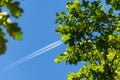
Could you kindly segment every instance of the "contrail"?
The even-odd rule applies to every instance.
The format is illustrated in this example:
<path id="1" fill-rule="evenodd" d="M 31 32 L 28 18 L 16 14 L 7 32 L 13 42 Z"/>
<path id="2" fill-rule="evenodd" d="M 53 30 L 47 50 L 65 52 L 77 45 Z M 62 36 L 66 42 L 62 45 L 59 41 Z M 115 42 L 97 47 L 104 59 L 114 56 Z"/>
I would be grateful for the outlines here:
<path id="1" fill-rule="evenodd" d="M 60 40 L 59 40 L 51 44 L 49 44 L 49 45 L 42 48 L 28 55 L 17 61 L 15 62 L 19 62 L 23 61 L 32 56 L 35 55 L 35 54 L 45 50 L 50 47 L 59 43 L 60 42 L 62 41 Z"/>
<path id="2" fill-rule="evenodd" d="M 29 60 L 35 57 L 48 51 L 62 44 L 62 42 L 63 41 L 59 40 L 51 44 L 49 44 L 49 45 L 42 48 L 24 57 L 20 59 L 12 64 L 10 64 L 7 68 L 6 66 L 5 71 L 10 69 L 22 63 L 24 63 L 24 62 Z"/>

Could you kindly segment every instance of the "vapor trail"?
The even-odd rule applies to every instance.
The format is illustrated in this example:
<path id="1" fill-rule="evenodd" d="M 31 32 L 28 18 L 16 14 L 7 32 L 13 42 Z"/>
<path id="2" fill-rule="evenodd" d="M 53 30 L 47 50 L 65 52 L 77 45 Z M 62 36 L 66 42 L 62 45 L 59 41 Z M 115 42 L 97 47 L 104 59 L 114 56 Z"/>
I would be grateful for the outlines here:
<path id="1" fill-rule="evenodd" d="M 42 48 L 24 57 L 20 59 L 12 64 L 5 68 L 5 70 L 8 70 L 22 63 L 31 59 L 35 57 L 48 51 L 62 44 L 62 42 L 63 41 L 59 40 L 51 44 L 49 44 L 49 45 Z"/>
<path id="2" fill-rule="evenodd" d="M 59 40 L 55 42 L 50 44 L 49 45 L 42 48 L 26 56 L 15 62 L 21 62 L 23 59 L 23 61 L 32 56 L 35 55 L 35 54 L 45 50 L 46 49 L 50 47 L 59 43 L 60 42 L 62 41 L 60 40 Z"/>

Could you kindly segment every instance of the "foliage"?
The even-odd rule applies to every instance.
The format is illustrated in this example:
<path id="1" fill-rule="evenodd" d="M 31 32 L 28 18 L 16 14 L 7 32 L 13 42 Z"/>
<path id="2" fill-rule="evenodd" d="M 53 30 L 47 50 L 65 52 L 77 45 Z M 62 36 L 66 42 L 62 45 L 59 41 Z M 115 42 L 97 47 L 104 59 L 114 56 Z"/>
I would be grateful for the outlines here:
<path id="1" fill-rule="evenodd" d="M 67 79 L 70 80 L 119 80 L 120 78 L 120 4 L 119 0 L 105 0 L 107 1 L 103 3 L 105 4 L 101 4 L 101 0 L 80 0 L 75 0 L 71 2 L 67 2 L 66 5 L 67 12 L 62 12 L 56 13 L 57 18 L 54 22 L 60 25 L 56 28 L 56 32 L 61 35 L 61 38 L 67 46 L 66 50 L 64 53 L 60 54 L 58 58 L 55 59 L 55 62 L 59 62 L 57 63 L 64 61 L 66 65 L 67 64 L 73 64 L 77 65 L 80 62 L 85 62 L 89 63 L 82 68 L 76 73 L 73 72 L 69 74 Z M 105 8 L 108 4 L 110 7 L 106 9 Z M 116 11 L 119 14 L 115 14 Z"/>
<path id="2" fill-rule="evenodd" d="M 17 18 L 19 18 L 21 15 L 23 11 L 22 8 L 19 7 L 19 3 L 20 4 L 18 1 L 14 1 L 14 2 L 11 0 L 0 0 L 0 54 L 1 54 L 5 53 L 6 49 L 6 45 L 7 41 L 8 41 L 5 37 L 6 32 L 15 39 L 17 40 L 21 40 L 22 38 L 22 33 L 20 28 L 17 23 L 13 22 L 10 20 L 10 16 Z M 7 9 L 8 11 L 8 12 L 3 10 Z"/>

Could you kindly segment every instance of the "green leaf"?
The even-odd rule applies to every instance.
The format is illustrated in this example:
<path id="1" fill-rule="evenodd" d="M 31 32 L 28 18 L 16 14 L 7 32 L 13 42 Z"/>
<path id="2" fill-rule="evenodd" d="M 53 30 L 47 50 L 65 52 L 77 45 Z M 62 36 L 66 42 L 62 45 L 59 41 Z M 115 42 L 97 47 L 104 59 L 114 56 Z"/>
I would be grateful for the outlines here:
<path id="1" fill-rule="evenodd" d="M 15 39 L 18 40 L 22 40 L 22 32 L 16 32 L 15 35 Z"/>
<path id="2" fill-rule="evenodd" d="M 70 36 L 68 35 L 62 35 L 61 40 L 65 41 L 65 42 L 70 39 Z"/>
<path id="3" fill-rule="evenodd" d="M 10 11 L 12 15 L 16 18 L 20 17 L 23 12 L 23 9 L 19 7 L 19 2 L 15 1 L 17 2 L 10 3 L 6 5 L 7 7 Z"/>
<path id="4" fill-rule="evenodd" d="M 117 27 L 117 31 L 120 27 L 120 23 L 116 25 L 119 27 Z"/>
<path id="5" fill-rule="evenodd" d="M 6 47 L 7 39 L 4 38 L 5 34 L 4 31 L 3 33 L 1 27 L 0 30 L 0 55 L 4 53 L 6 51 Z"/>
<path id="6" fill-rule="evenodd" d="M 102 15 L 102 12 L 101 11 L 97 9 L 95 12 L 97 16 L 98 14 L 98 16 Z"/>
<path id="7" fill-rule="evenodd" d="M 58 63 L 62 62 L 66 57 L 66 54 L 60 54 L 58 58 L 54 59 L 55 62 Z"/>
<path id="8" fill-rule="evenodd" d="M 103 4 L 100 8 L 100 10 L 103 10 L 104 9 L 104 5 Z"/>
<path id="9" fill-rule="evenodd" d="M 106 2 L 108 5 L 111 1 L 112 0 L 106 0 Z"/>
<path id="10" fill-rule="evenodd" d="M 6 47 L 5 43 L 0 43 L 0 55 L 4 53 L 6 51 Z"/>

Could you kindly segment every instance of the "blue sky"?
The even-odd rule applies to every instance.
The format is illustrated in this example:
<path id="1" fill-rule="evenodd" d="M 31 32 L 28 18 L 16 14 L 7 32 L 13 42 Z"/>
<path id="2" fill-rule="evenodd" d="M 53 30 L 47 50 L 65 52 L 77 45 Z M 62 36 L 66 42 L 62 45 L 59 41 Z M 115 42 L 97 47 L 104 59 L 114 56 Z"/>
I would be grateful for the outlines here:
<path id="1" fill-rule="evenodd" d="M 7 36 L 7 37 L 9 40 L 8 44 L 7 45 L 7 50 L 5 54 L 5 55 L 0 56 L 0 80 L 66 80 L 67 76 L 69 72 L 73 71 L 77 72 L 82 65 L 80 64 L 76 65 L 78 66 L 70 65 L 66 65 L 63 63 L 59 64 L 54 62 L 54 58 L 56 58 L 59 54 L 60 53 L 65 51 L 66 46 L 63 44 L 49 51 L 30 60 L 11 69 L 5 72 L 2 72 L 2 70 L 5 66 L 6 67 L 25 56 L 30 54 L 31 53 L 60 39 L 60 35 L 56 34 L 57 33 L 53 30 L 58 26 L 54 24 L 54 21 L 56 17 L 55 14 L 60 11 L 66 10 L 65 7 L 65 5 L 66 1 L 64 0 L 34 0 L 36 1 L 30 0 L 23 0 L 25 1 L 21 1 L 21 5 L 24 10 L 23 16 L 18 20 L 14 20 L 17 21 L 22 29 L 23 33 L 23 40 L 21 41 L 16 41 L 12 39 L 13 38 Z"/>

